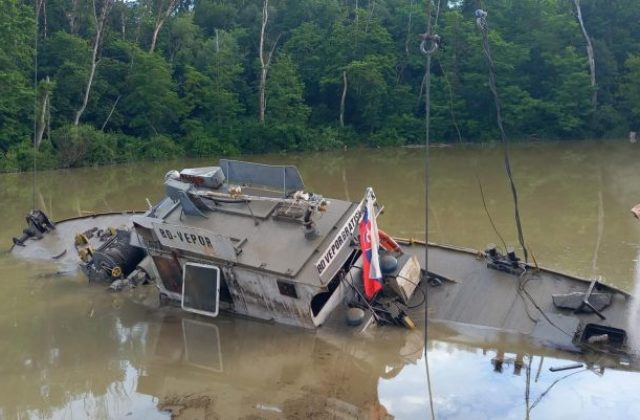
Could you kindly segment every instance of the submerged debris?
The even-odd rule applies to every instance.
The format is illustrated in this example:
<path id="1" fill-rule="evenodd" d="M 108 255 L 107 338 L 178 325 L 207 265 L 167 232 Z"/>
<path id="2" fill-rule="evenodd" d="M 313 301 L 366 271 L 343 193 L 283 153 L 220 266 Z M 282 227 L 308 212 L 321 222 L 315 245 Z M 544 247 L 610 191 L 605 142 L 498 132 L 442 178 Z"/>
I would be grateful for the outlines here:
<path id="1" fill-rule="evenodd" d="M 169 413 L 172 419 L 195 419 L 193 418 L 212 420 L 220 418 L 214 413 L 214 400 L 211 396 L 192 394 L 185 395 L 171 395 L 166 397 L 158 403 L 158 409 Z"/>

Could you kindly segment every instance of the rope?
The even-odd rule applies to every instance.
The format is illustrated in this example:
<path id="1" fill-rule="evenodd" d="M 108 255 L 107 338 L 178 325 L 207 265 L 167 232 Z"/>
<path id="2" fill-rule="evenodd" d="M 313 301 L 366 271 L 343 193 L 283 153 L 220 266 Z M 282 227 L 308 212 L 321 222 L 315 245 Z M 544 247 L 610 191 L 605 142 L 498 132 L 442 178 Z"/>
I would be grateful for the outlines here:
<path id="1" fill-rule="evenodd" d="M 526 415 L 526 419 L 529 420 L 530 418 L 530 411 L 529 407 L 530 401 L 530 397 L 531 375 L 531 368 L 533 357 L 530 355 L 528 355 L 528 363 L 526 367 L 526 384 L 525 393 Z"/>
<path id="2" fill-rule="evenodd" d="M 570 373 L 556 380 L 544 391 L 538 397 L 529 408 L 528 411 L 527 415 L 530 415 L 529 414 L 551 390 L 555 385 L 561 381 L 565 380 L 565 379 L 577 374 L 582 373 L 589 370 L 590 369 L 583 369 L 585 370 L 581 370 L 574 372 Z"/>
<path id="3" fill-rule="evenodd" d="M 453 89 L 446 72 L 442 64 L 442 60 L 437 60 L 438 64 L 442 73 L 446 85 L 447 85 L 449 96 L 449 110 L 453 125 L 456 130 L 457 135 L 459 143 L 462 144 L 463 142 L 461 131 L 458 124 L 455 116 L 453 98 Z"/>
<path id="4" fill-rule="evenodd" d="M 487 216 L 494 231 L 502 243 L 504 247 L 504 251 L 507 252 L 507 246 L 505 241 L 499 232 L 488 209 L 485 198 L 482 185 L 479 177 L 476 172 L 476 177 L 477 179 L 481 197 L 484 209 Z"/>
<path id="5" fill-rule="evenodd" d="M 488 38 L 488 24 L 486 19 L 487 13 L 481 9 L 475 11 L 476 18 L 476 22 L 482 36 L 482 40 L 483 52 L 489 68 L 489 86 L 494 98 L 498 126 L 501 134 L 501 140 L 503 147 L 505 169 L 510 182 L 514 205 L 515 218 L 519 242 L 523 250 L 526 264 L 528 261 L 528 251 L 525 242 L 520 217 L 517 190 L 513 179 L 509 157 L 508 140 L 503 124 L 501 113 L 501 104 L 496 85 L 495 69 L 495 65 L 492 58 Z"/>
<path id="6" fill-rule="evenodd" d="M 34 111 L 33 134 L 33 149 L 32 178 L 32 209 L 35 209 L 36 205 L 36 187 L 37 157 L 36 159 L 37 151 L 37 131 L 38 109 L 38 47 L 39 27 L 40 5 L 38 1 L 34 2 L 35 12 L 35 31 L 34 48 L 35 46 L 34 55 Z"/>
<path id="7" fill-rule="evenodd" d="M 425 292 L 424 313 L 424 344 L 425 368 L 427 379 L 430 409 L 430 415 L 432 420 L 436 419 L 428 360 L 428 295 L 427 291 L 428 283 L 428 270 L 429 262 L 428 241 L 429 219 L 429 163 L 430 155 L 429 151 L 430 141 L 430 112 L 431 104 L 430 100 L 431 86 L 431 67 L 432 55 L 438 48 L 440 41 L 440 36 L 432 34 L 433 25 L 431 13 L 431 0 L 428 0 L 426 4 L 427 30 L 420 46 L 421 52 L 426 55 L 425 74 L 425 169 L 424 173 L 425 181 L 425 267 L 424 288 Z M 438 0 L 435 19 L 435 23 L 436 27 L 439 16 L 440 4 L 440 0 Z M 432 46 L 428 51 L 425 47 L 428 39 L 432 42 Z"/>

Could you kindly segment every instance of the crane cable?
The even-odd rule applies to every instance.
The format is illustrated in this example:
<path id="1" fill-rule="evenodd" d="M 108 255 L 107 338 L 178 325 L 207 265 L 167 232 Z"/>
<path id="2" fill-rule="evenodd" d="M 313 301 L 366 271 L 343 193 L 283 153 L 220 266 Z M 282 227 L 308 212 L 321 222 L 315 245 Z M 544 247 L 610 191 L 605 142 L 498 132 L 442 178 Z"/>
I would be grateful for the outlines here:
<path id="1" fill-rule="evenodd" d="M 34 50 L 34 111 L 33 134 L 33 143 L 32 151 L 33 155 L 32 170 L 32 209 L 35 209 L 36 205 L 37 161 L 37 135 L 38 113 L 38 46 L 39 30 L 40 8 L 40 2 L 34 2 L 35 10 L 35 27 Z"/>
<path id="2" fill-rule="evenodd" d="M 520 216 L 517 191 L 513 177 L 509 158 L 508 139 L 503 124 L 501 113 L 501 103 L 496 85 L 495 66 L 491 53 L 488 37 L 488 33 L 487 12 L 482 9 L 475 10 L 476 22 L 482 37 L 482 43 L 483 51 L 489 70 L 489 86 L 494 98 L 497 122 L 501 136 L 501 141 L 503 148 L 505 169 L 509 180 L 514 203 L 514 210 L 519 242 L 523 250 L 525 263 L 528 263 L 528 250 L 525 244 L 523 231 Z"/>
<path id="3" fill-rule="evenodd" d="M 440 0 L 437 3 L 434 22 L 432 22 L 431 10 L 432 0 L 427 0 L 426 5 L 427 31 L 422 37 L 422 41 L 420 45 L 420 51 L 426 55 L 425 72 L 425 166 L 424 174 L 425 190 L 425 258 L 424 267 L 425 273 L 424 280 L 424 295 L 425 299 L 424 306 L 424 351 L 430 411 L 430 415 L 432 420 L 436 419 L 428 359 L 428 297 L 427 289 L 428 285 L 429 267 L 428 237 L 429 219 L 429 160 L 430 132 L 430 113 L 431 103 L 430 99 L 431 79 L 431 66 L 432 56 L 438 49 L 440 45 L 440 38 L 437 34 L 433 33 L 433 26 L 437 27 L 440 11 Z M 432 43 L 429 49 L 426 48 L 428 41 Z"/>

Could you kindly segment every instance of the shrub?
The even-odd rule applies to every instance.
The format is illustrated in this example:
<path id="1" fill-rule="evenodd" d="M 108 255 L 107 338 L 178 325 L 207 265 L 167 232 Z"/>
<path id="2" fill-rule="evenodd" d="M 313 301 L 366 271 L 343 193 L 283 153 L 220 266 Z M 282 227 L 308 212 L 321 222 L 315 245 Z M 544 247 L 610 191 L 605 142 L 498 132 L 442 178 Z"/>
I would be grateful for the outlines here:
<path id="1" fill-rule="evenodd" d="M 118 145 L 117 136 L 109 133 L 105 133 L 89 125 L 81 125 L 77 126 L 69 125 L 65 125 L 51 133 L 52 142 L 57 154 L 59 165 L 62 167 L 75 167 L 89 165 L 102 165 L 116 162 L 118 159 Z"/>
<path id="2" fill-rule="evenodd" d="M 174 159 L 184 155 L 184 150 L 168 137 L 161 135 L 156 135 L 143 142 L 142 151 L 142 158 L 150 160 L 161 160 Z"/>
<path id="3" fill-rule="evenodd" d="M 25 141 L 10 148 L 4 159 L 0 159 L 0 171 L 28 171 L 32 170 L 34 162 L 34 153 L 36 160 L 36 169 L 52 169 L 58 167 L 58 163 L 51 145 L 48 141 L 43 141 L 38 150 L 34 150 L 30 141 Z"/>

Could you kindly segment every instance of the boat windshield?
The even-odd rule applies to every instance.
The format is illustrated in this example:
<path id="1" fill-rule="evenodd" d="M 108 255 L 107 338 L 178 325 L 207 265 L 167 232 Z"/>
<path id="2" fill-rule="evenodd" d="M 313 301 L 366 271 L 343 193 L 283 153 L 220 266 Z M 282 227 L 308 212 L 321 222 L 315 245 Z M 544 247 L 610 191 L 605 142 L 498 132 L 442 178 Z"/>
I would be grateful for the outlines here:
<path id="1" fill-rule="evenodd" d="M 246 186 L 262 187 L 274 191 L 281 191 L 285 197 L 294 192 L 304 190 L 304 184 L 301 176 L 298 170 L 295 166 L 286 165 L 271 165 L 232 160 L 224 159 L 220 159 L 219 164 L 227 180 L 231 183 Z"/>

